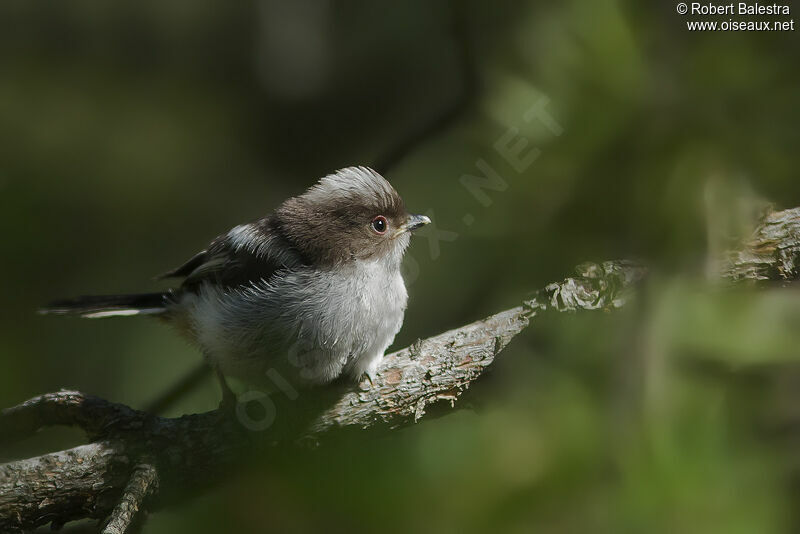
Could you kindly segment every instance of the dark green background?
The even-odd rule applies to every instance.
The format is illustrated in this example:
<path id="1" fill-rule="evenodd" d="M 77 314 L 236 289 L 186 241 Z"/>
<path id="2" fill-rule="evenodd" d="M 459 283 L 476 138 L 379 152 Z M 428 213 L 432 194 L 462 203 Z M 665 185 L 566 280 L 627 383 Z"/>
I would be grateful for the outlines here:
<path id="1" fill-rule="evenodd" d="M 539 287 L 570 274 L 578 262 L 625 257 L 646 260 L 653 270 L 637 301 L 625 311 L 542 318 L 504 352 L 493 375 L 475 385 L 454 413 L 391 434 L 338 440 L 320 451 L 289 454 L 246 470 L 219 489 L 152 516 L 144 532 L 484 531 L 523 532 L 783 532 L 798 529 L 796 480 L 800 376 L 800 297 L 795 290 L 720 290 L 705 280 L 710 257 L 737 242 L 767 202 L 783 208 L 800 205 L 798 162 L 800 101 L 798 33 L 690 33 L 671 2 L 557 1 L 456 1 L 52 2 L 10 0 L 0 4 L 0 203 L 2 299 L 0 310 L 0 405 L 8 406 L 40 393 L 67 386 L 140 407 L 195 365 L 200 356 L 172 331 L 146 319 L 87 321 L 36 316 L 36 307 L 52 298 L 77 294 L 148 291 L 161 286 L 149 278 L 175 266 L 233 225 L 258 217 L 336 168 L 374 163 L 450 109 L 453 120 L 418 142 L 385 172 L 413 212 L 432 212 L 439 230 L 454 232 L 446 242 L 419 236 L 410 250 L 418 269 L 398 347 L 511 306 Z M 487 191 L 492 203 L 485 207 L 458 181 L 483 159 L 508 183 L 505 191 Z M 492 146 L 512 126 L 542 155 L 519 173 Z M 78 432 L 52 431 L 22 444 L 2 457 L 37 454 L 79 442 Z M 220 394 L 210 378 L 169 413 L 213 409 Z M 563 132 L 558 136 L 523 114 L 542 98 Z"/>

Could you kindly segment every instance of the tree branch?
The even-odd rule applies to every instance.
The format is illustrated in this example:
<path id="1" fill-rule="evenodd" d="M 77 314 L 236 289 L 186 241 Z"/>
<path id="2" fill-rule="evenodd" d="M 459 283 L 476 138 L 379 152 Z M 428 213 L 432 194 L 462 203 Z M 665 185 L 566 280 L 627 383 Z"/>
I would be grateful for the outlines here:
<path id="1" fill-rule="evenodd" d="M 125 534 L 133 523 L 134 519 L 148 496 L 156 490 L 158 481 L 156 469 L 152 465 L 142 464 L 135 468 L 119 502 L 112 512 L 102 534 Z"/>
<path id="2" fill-rule="evenodd" d="M 167 419 L 74 391 L 61 391 L 40 396 L 0 413 L 0 433 L 6 442 L 17 441 L 46 426 L 66 423 L 85 429 L 92 443 L 71 449 L 0 465 L 0 532 L 29 529 L 52 522 L 57 527 L 73 519 L 110 517 L 107 527 L 123 533 L 138 509 L 181 496 L 187 489 L 203 487 L 220 479 L 256 450 L 261 455 L 277 442 L 289 443 L 310 439 L 317 441 L 334 428 L 365 428 L 377 425 L 394 427 L 419 420 L 430 404 L 443 400 L 453 405 L 457 399 L 534 316 L 546 310 L 611 309 L 625 304 L 630 286 L 644 274 L 641 268 L 629 262 L 608 262 L 581 266 L 578 276 L 546 287 L 520 306 L 416 343 L 385 358 L 372 383 L 366 380 L 357 385 L 322 388 L 322 395 L 315 394 L 281 404 L 283 427 L 277 423 L 265 432 L 253 432 L 230 412 L 216 411 Z"/>
<path id="3" fill-rule="evenodd" d="M 618 261 L 599 264 L 586 264 L 578 268 L 578 276 L 548 285 L 533 298 L 516 307 L 454 330 L 415 343 L 411 346 L 386 357 L 376 377 L 362 380 L 358 388 L 346 393 L 311 424 L 311 434 L 318 434 L 333 427 L 354 425 L 365 428 L 380 422 L 395 426 L 411 420 L 418 421 L 425 413 L 425 408 L 432 403 L 443 400 L 452 404 L 492 362 L 514 336 L 524 329 L 536 314 L 546 310 L 565 311 L 608 309 L 622 306 L 630 296 L 628 289 L 644 275 L 644 269 L 632 262 Z"/>
<path id="4" fill-rule="evenodd" d="M 165 418 L 71 390 L 42 395 L 0 413 L 0 443 L 18 441 L 46 426 L 67 424 L 84 428 L 92 443 L 62 451 L 0 465 L 0 532 L 14 532 L 50 523 L 56 528 L 71 520 L 83 518 L 107 519 L 106 532 L 126 532 L 140 511 L 186 495 L 186 489 L 201 488 L 216 481 L 242 463 L 253 451 L 262 454 L 276 443 L 290 443 L 302 439 L 319 440 L 336 428 L 394 427 L 419 420 L 431 404 L 442 400 L 452 404 L 489 366 L 514 336 L 524 329 L 532 318 L 546 310 L 566 311 L 618 308 L 627 302 L 631 285 L 643 275 L 642 268 L 625 261 L 582 265 L 577 276 L 546 287 L 523 305 L 416 343 L 385 358 L 374 379 L 354 385 L 325 388 L 280 406 L 284 426 L 274 424 L 267 433 L 250 431 L 232 413 L 219 410 L 176 418 Z M 727 253 L 722 274 L 730 280 L 796 280 L 800 255 L 800 208 L 767 214 L 743 249 Z"/>
<path id="5" fill-rule="evenodd" d="M 388 169 L 395 166 L 421 145 L 443 131 L 451 125 L 474 103 L 479 93 L 479 84 L 472 42 L 469 33 L 469 22 L 467 14 L 459 2 L 453 2 L 450 6 L 452 14 L 452 32 L 458 55 L 457 59 L 459 69 L 461 73 L 461 87 L 459 93 L 450 105 L 421 125 L 410 132 L 384 153 L 375 159 L 371 166 L 384 175 Z"/>
<path id="6" fill-rule="evenodd" d="M 129 407 L 75 391 L 62 390 L 55 393 L 49 393 L 31 399 L 17 406 L 3 410 L 0 419 L 0 445 L 14 442 L 26 437 L 47 426 L 64 425 L 76 426 L 84 430 L 91 440 L 102 436 L 106 429 L 116 422 L 129 420 L 135 412 Z"/>
<path id="7" fill-rule="evenodd" d="M 735 281 L 749 280 L 754 281 L 790 281 L 800 278 L 800 207 L 781 211 L 771 211 L 764 216 L 751 237 L 740 250 L 731 251 L 726 254 L 720 269 L 722 277 Z"/>
<path id="8" fill-rule="evenodd" d="M 138 511 L 182 495 L 187 488 L 205 487 L 239 465 L 254 449 L 262 453 L 276 442 L 288 443 L 302 439 L 322 440 L 325 434 L 337 428 L 395 427 L 419 420 L 433 402 L 446 401 L 452 406 L 469 385 L 485 371 L 513 337 L 525 328 L 533 317 L 546 310 L 567 311 L 617 308 L 627 302 L 630 286 L 644 274 L 642 268 L 625 261 L 584 265 L 577 276 L 548 286 L 522 305 L 422 341 L 386 357 L 374 378 L 355 385 L 325 388 L 301 402 L 296 399 L 281 406 L 285 426 L 275 425 L 267 432 L 252 432 L 229 412 L 214 411 L 168 419 L 74 391 L 62 391 L 37 397 L 0 413 L 0 444 L 14 442 L 50 425 L 75 425 L 85 430 L 91 443 L 63 451 L 0 465 L 0 532 L 27 530 L 50 522 L 57 527 L 75 518 L 107 519 L 107 532 L 126 532 Z M 788 281 L 800 278 L 800 208 L 767 214 L 743 248 L 726 253 L 719 272 L 729 280 Z"/>

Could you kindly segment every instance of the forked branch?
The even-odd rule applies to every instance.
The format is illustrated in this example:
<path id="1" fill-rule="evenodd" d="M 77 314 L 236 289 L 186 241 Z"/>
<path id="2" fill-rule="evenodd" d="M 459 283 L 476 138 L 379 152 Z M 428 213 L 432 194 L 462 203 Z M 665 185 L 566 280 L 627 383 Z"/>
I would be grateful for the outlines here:
<path id="1" fill-rule="evenodd" d="M 0 532 L 34 528 L 49 523 L 58 526 L 73 519 L 86 518 L 108 519 L 104 532 L 125 533 L 138 511 L 165 496 L 214 482 L 257 449 L 262 455 L 278 438 L 290 442 L 323 439 L 325 434 L 336 428 L 364 428 L 381 425 L 394 427 L 419 420 L 433 402 L 445 401 L 452 406 L 469 385 L 484 372 L 514 336 L 524 329 L 533 317 L 546 310 L 561 311 L 612 309 L 624 305 L 629 297 L 631 285 L 643 275 L 642 267 L 622 261 L 582 265 L 577 276 L 550 285 L 519 306 L 454 330 L 418 342 L 385 358 L 375 377 L 353 386 L 328 390 L 330 401 L 320 405 L 320 397 L 314 395 L 314 410 L 308 411 L 312 404 L 296 400 L 280 407 L 286 410 L 284 420 L 305 421 L 301 427 L 272 428 L 256 433 L 232 413 L 219 410 L 176 418 L 163 418 L 72 390 L 43 395 L 3 411 L 0 417 L 0 435 L 5 443 L 21 439 L 48 425 L 72 425 L 84 429 L 92 443 L 72 449 L 0 465 Z"/>

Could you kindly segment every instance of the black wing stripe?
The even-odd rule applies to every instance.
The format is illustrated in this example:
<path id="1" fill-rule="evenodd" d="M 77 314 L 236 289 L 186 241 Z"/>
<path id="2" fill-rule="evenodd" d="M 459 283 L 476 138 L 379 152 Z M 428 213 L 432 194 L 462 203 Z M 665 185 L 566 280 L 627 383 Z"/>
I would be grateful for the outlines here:
<path id="1" fill-rule="evenodd" d="M 177 268 L 164 274 L 159 278 L 185 278 L 180 288 L 184 291 L 194 292 L 205 283 L 225 288 L 246 286 L 270 279 L 277 271 L 303 263 L 301 256 L 275 226 L 269 217 L 249 224 L 238 226 L 228 233 L 217 237 L 208 247 Z"/>
<path id="2" fill-rule="evenodd" d="M 156 279 L 162 279 L 182 277 L 186 277 L 207 261 L 208 250 L 203 250 L 178 267 L 174 269 L 157 276 Z"/>

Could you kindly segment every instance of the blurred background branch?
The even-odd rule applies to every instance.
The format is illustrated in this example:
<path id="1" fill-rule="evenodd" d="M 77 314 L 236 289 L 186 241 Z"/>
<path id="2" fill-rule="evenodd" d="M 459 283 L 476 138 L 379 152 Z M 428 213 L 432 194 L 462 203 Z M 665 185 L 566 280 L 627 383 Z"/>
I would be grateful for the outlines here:
<path id="1" fill-rule="evenodd" d="M 466 12 L 466 6 L 461 2 L 449 2 L 452 20 L 451 25 L 453 38 L 457 51 L 457 68 L 461 78 L 460 85 L 460 92 L 451 103 L 407 135 L 404 139 L 398 141 L 373 162 L 373 168 L 384 174 L 388 173 L 404 158 L 410 154 L 421 145 L 453 124 L 469 107 L 475 103 L 479 95 L 479 83 L 476 61 L 472 48 L 474 39 L 470 34 L 470 21 Z"/>

